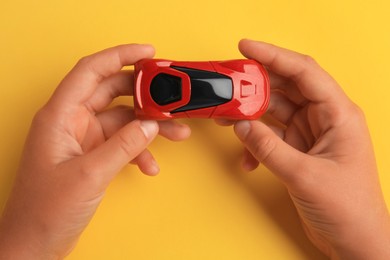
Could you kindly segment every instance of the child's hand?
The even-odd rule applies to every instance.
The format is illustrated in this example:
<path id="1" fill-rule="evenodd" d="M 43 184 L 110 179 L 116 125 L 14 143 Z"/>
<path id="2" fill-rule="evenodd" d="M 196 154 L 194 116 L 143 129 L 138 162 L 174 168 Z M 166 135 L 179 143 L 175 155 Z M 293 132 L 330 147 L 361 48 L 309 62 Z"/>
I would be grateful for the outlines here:
<path id="1" fill-rule="evenodd" d="M 107 186 L 123 166 L 133 160 L 145 174 L 156 175 L 159 169 L 151 154 L 146 148 L 158 133 L 172 140 L 182 140 L 190 135 L 189 127 L 169 121 L 160 123 L 153 121 L 143 121 L 135 120 L 131 108 L 123 106 L 105 110 L 114 98 L 121 95 L 132 95 L 132 72 L 121 71 L 123 66 L 130 65 L 143 58 L 152 58 L 155 49 L 146 45 L 124 45 L 105 50 L 82 59 L 64 79 L 48 102 L 35 116 L 26 143 L 20 168 L 0 225 L 0 259 L 45 259 L 62 257 L 68 254 L 75 244 L 79 236 L 89 222 L 103 197 Z"/>
<path id="2" fill-rule="evenodd" d="M 303 55 L 261 42 L 242 40 L 239 45 L 240 50 L 246 57 L 258 60 L 268 68 L 271 80 L 271 101 L 268 113 L 274 124 L 268 125 L 259 121 L 243 121 L 235 123 L 235 132 L 247 148 L 244 159 L 244 169 L 255 169 L 260 161 L 285 184 L 296 207 L 304 228 L 311 241 L 326 254 L 335 259 L 390 259 L 390 232 L 389 217 L 379 183 L 373 148 L 363 113 L 343 92 L 335 80 L 328 74 L 311 58 Z"/>

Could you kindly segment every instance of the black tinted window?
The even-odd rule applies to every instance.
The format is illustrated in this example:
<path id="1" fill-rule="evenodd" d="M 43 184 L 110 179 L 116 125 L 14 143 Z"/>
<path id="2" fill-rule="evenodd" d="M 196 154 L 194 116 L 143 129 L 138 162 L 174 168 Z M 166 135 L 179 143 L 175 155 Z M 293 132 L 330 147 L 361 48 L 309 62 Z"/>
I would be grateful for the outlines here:
<path id="1" fill-rule="evenodd" d="M 181 78 L 174 76 L 168 74 L 160 73 L 152 80 L 150 88 L 150 92 L 153 99 L 157 104 L 161 105 L 165 105 L 176 102 L 181 100 L 182 96 L 182 91 Z"/>
<path id="2" fill-rule="evenodd" d="M 220 105 L 229 101 L 232 99 L 233 91 L 233 87 L 231 79 L 228 77 L 219 73 L 186 68 L 182 67 L 176 67 L 172 66 L 172 68 L 183 72 L 189 75 L 191 83 L 191 95 L 190 102 L 186 105 L 171 112 L 173 113 L 203 108 Z"/>

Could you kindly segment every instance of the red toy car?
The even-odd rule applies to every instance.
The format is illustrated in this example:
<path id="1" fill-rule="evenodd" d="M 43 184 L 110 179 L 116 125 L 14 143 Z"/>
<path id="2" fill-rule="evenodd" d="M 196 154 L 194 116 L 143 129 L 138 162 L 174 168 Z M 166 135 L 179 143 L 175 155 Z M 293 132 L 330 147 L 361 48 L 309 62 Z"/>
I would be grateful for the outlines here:
<path id="1" fill-rule="evenodd" d="M 270 94 L 269 79 L 266 69 L 260 64 L 253 60 L 208 61 L 204 62 L 185 62 L 157 59 L 144 59 L 135 64 L 134 108 L 136 116 L 141 119 L 157 119 L 155 120 L 178 118 L 221 118 L 234 120 L 247 119 L 256 119 L 266 112 L 269 101 Z"/>

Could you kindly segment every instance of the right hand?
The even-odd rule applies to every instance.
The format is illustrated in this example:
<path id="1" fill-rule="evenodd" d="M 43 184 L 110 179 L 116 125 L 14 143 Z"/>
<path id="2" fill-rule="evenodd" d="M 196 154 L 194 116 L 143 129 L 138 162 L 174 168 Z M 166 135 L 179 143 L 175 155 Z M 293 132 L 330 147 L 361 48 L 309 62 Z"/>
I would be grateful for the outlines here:
<path id="1" fill-rule="evenodd" d="M 379 182 L 374 153 L 364 115 L 360 109 L 347 97 L 336 81 L 311 58 L 294 52 L 261 42 L 242 40 L 239 45 L 240 51 L 248 58 L 254 59 L 265 65 L 269 71 L 272 91 L 268 115 L 277 125 L 268 125 L 259 121 L 240 121 L 235 123 L 234 130 L 247 149 L 244 158 L 245 169 L 255 169 L 261 162 L 276 175 L 287 188 L 300 217 L 307 236 L 320 250 L 333 259 L 390 259 L 390 225 L 389 216 Z"/>

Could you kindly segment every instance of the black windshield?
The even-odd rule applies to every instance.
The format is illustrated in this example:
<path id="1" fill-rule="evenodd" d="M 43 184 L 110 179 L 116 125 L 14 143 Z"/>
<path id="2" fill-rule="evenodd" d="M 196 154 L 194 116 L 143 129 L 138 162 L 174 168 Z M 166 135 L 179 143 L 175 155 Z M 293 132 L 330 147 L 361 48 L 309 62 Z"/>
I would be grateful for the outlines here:
<path id="1" fill-rule="evenodd" d="M 161 105 L 165 105 L 176 102 L 181 100 L 182 96 L 182 89 L 181 78 L 172 75 L 161 73 L 154 77 L 151 83 L 150 90 L 151 95 L 153 99 L 157 104 Z"/>
<path id="2" fill-rule="evenodd" d="M 175 110 L 172 113 L 203 108 L 220 105 L 229 101 L 232 99 L 233 91 L 233 87 L 231 79 L 227 76 L 214 72 L 205 71 L 181 67 L 171 66 L 175 69 L 185 73 L 189 75 L 191 83 L 191 95 L 190 102 L 186 105 Z"/>

